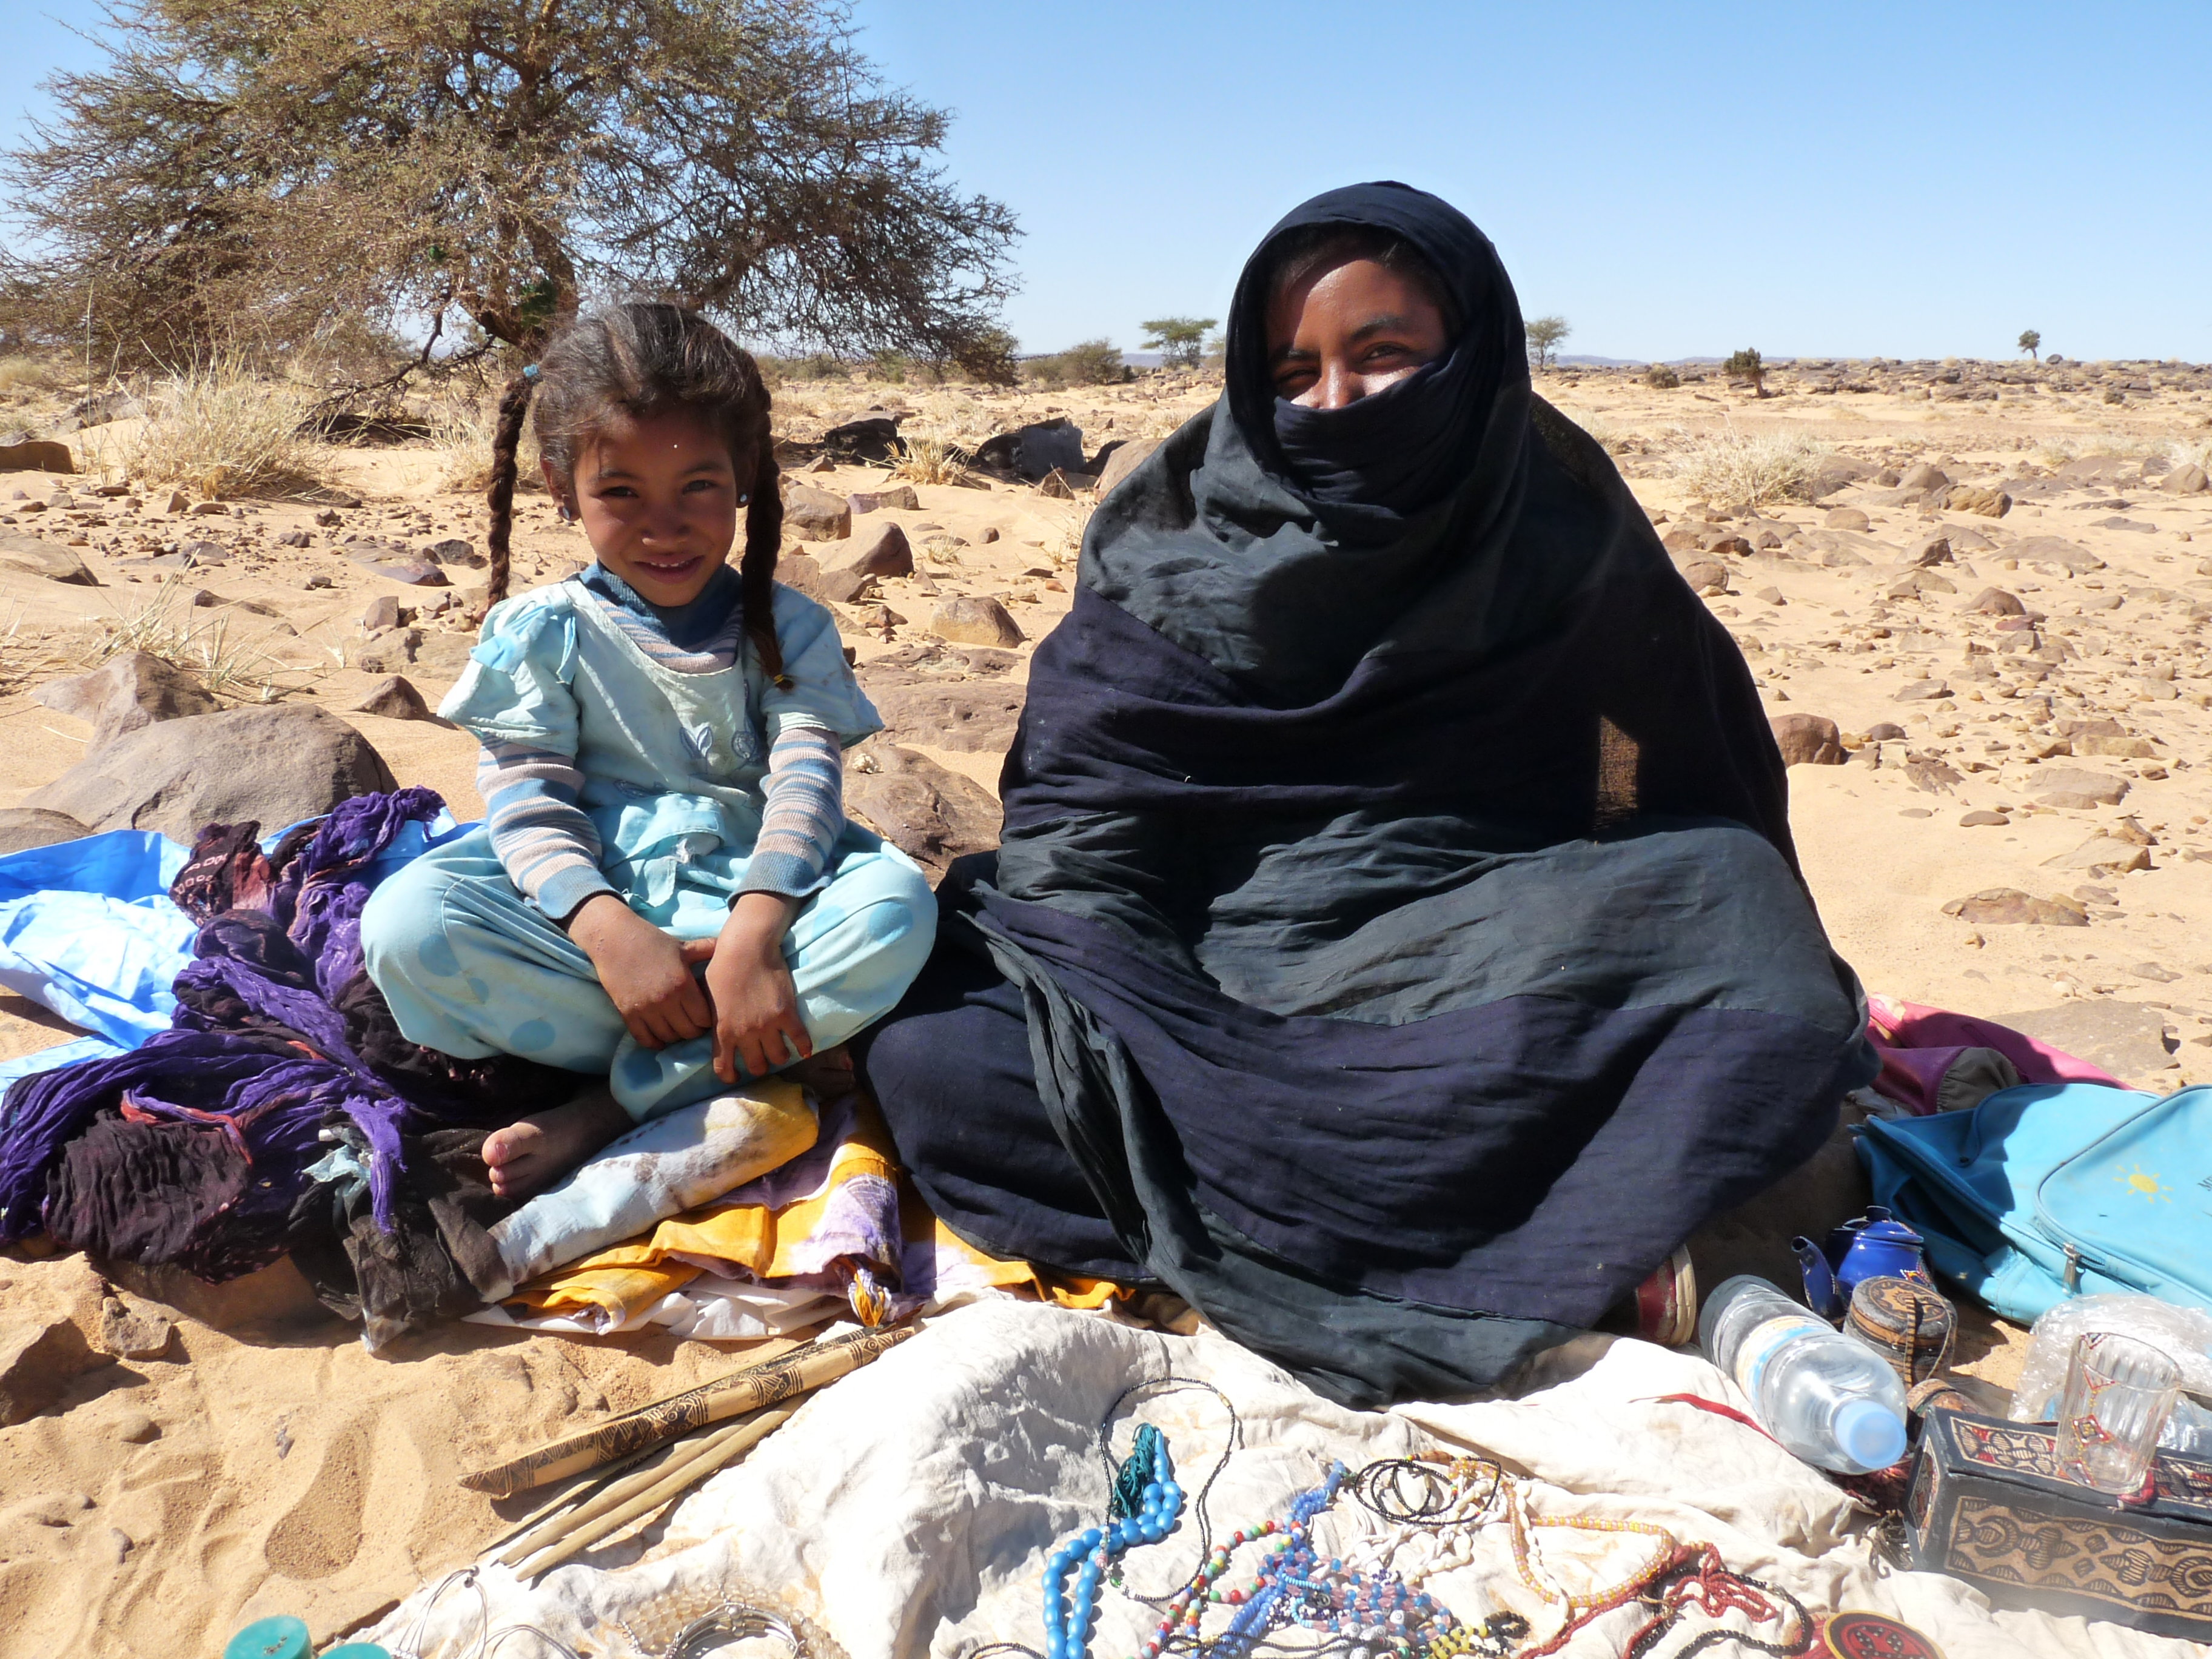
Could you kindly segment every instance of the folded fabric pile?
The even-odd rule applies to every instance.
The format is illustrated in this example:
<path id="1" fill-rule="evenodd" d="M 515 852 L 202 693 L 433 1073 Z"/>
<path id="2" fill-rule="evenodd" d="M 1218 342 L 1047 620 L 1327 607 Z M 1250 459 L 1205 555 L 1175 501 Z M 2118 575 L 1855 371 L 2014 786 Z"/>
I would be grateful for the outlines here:
<path id="1" fill-rule="evenodd" d="M 210 1282 L 239 1277 L 290 1252 L 328 1304 L 364 1322 L 372 1342 L 478 1304 L 476 1279 L 496 1279 L 499 1260 L 483 1230 L 507 1208 L 493 1198 L 478 1152 L 486 1132 L 572 1095 L 580 1079 L 520 1058 L 464 1062 L 405 1042 L 362 963 L 358 916 L 378 881 L 427 842 L 420 830 L 444 811 L 434 792 L 416 788 L 359 797 L 262 848 L 257 824 L 209 826 L 171 886 L 170 898 L 198 927 L 189 964 L 175 977 L 173 1025 L 123 1054 L 65 1066 L 19 1079 L 0 1104 L 0 1243 L 40 1232 L 106 1258 L 177 1265 Z"/>
<path id="2" fill-rule="evenodd" d="M 839 1316 L 873 1327 L 991 1294 L 1012 1294 L 1071 1308 L 1097 1309 L 1129 1296 L 1117 1285 L 984 1255 L 949 1232 L 903 1179 L 882 1118 L 863 1095 L 850 1094 L 820 1105 L 818 1133 L 798 1155 L 703 1203 L 668 1213 L 619 1242 L 599 1246 L 586 1228 L 605 1202 L 594 1190 L 618 1169 L 625 1140 L 492 1229 L 509 1266 L 535 1274 L 474 1320 L 599 1335 L 657 1324 L 684 1338 L 731 1340 L 776 1335 Z M 772 1079 L 751 1086 L 763 1100 L 795 1086 Z"/>

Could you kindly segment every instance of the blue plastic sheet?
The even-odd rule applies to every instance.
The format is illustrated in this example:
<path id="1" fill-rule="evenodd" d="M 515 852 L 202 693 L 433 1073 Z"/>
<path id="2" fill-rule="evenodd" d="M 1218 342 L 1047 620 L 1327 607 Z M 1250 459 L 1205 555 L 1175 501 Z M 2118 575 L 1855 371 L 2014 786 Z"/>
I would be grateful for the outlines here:
<path id="1" fill-rule="evenodd" d="M 153 831 L 117 830 L 0 857 L 0 985 L 41 1004 L 94 1036 L 0 1063 L 0 1083 L 81 1060 L 111 1058 L 170 1026 L 176 1005 L 170 986 L 190 959 L 196 927 L 166 896 L 188 859 L 189 849 Z M 443 810 L 431 822 L 406 823 L 372 867 L 377 877 L 470 829 Z M 264 850 L 272 850 L 289 828 L 264 837 Z"/>
<path id="2" fill-rule="evenodd" d="M 175 1006 L 170 984 L 188 961 L 196 927 L 167 896 L 168 887 L 188 859 L 188 849 L 153 831 L 118 830 L 0 857 L 0 985 L 40 1003 L 79 1027 L 125 1049 L 169 1027 Z"/>

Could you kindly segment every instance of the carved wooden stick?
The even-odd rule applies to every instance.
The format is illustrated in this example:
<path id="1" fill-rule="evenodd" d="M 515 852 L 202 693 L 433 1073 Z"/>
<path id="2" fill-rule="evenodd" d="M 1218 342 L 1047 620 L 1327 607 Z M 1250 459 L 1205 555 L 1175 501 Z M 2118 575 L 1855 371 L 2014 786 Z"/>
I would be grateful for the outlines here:
<path id="1" fill-rule="evenodd" d="M 912 1325 L 890 1329 L 866 1331 L 796 1349 L 611 1419 L 494 1468 L 463 1477 L 463 1485 L 500 1497 L 603 1465 L 707 1425 L 780 1403 L 848 1374 L 915 1334 Z"/>
<path id="2" fill-rule="evenodd" d="M 536 1577 L 637 1518 L 658 1510 L 763 1439 L 796 1413 L 796 1407 L 769 1409 L 714 1437 L 699 1454 L 667 1470 L 659 1481 L 610 1511 L 578 1524 L 548 1542 L 516 1568 L 519 1578 Z"/>
<path id="3" fill-rule="evenodd" d="M 550 1506 L 498 1546 L 495 1559 L 502 1565 L 515 1565 L 550 1542 L 655 1486 L 672 1473 L 714 1449 L 722 1442 L 747 1426 L 741 1421 L 714 1427 L 672 1442 L 641 1460 L 640 1468 L 627 1468 L 586 1492 L 571 1492 L 561 1504 Z"/>

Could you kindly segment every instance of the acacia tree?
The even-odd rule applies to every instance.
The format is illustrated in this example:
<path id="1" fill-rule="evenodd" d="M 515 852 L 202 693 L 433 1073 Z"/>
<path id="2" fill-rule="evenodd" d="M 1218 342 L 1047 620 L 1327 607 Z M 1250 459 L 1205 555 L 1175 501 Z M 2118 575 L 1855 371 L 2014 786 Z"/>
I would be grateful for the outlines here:
<path id="1" fill-rule="evenodd" d="M 1565 319 L 1556 314 L 1524 320 L 1524 330 L 1528 348 L 1534 361 L 1534 365 L 1540 371 L 1547 368 L 1558 345 L 1571 333 L 1571 327 Z"/>
<path id="2" fill-rule="evenodd" d="M 1721 367 L 1724 374 L 1735 378 L 1748 380 L 1753 386 L 1755 397 L 1765 398 L 1764 377 L 1766 371 L 1760 354 L 1756 349 L 1746 348 L 1738 350 L 1724 360 Z"/>
<path id="3" fill-rule="evenodd" d="M 1160 351 L 1164 367 L 1199 368 L 1207 331 L 1216 326 L 1217 319 L 1174 316 L 1140 323 L 1145 334 L 1144 348 Z"/>
<path id="4" fill-rule="evenodd" d="M 2021 331 L 2017 342 L 2017 348 L 2031 356 L 2032 362 L 2039 360 L 2037 356 L 2041 342 L 2041 337 L 2039 331 L 2031 329 Z"/>
<path id="5" fill-rule="evenodd" d="M 240 339 L 286 351 L 367 321 L 451 340 L 456 332 L 534 350 L 554 324 L 596 295 L 676 297 L 750 337 L 956 362 L 994 354 L 990 321 L 1012 284 L 1005 262 L 1015 222 L 1001 204 L 958 191 L 937 164 L 947 115 L 884 84 L 831 0 L 134 0 L 108 10 L 106 64 L 48 82 L 58 113 L 6 163 L 42 287 L 79 311 L 90 293 L 95 331 L 116 356 L 173 359 Z"/>

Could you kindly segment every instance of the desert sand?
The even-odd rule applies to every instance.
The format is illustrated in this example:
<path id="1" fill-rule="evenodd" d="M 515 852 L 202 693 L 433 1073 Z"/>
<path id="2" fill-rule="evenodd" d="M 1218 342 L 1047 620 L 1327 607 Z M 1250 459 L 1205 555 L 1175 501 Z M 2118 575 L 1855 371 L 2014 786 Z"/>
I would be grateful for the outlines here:
<path id="1" fill-rule="evenodd" d="M 2212 1079 L 2212 951 L 2193 924 L 2212 911 L 2212 691 L 2203 635 L 2212 594 L 2212 494 L 2168 489 L 2212 445 L 2212 373 L 2165 366 L 1851 363 L 1775 367 L 1762 397 L 1705 370 L 1664 391 L 1628 371 L 1561 368 L 1538 388 L 1602 442 L 1745 653 L 1771 712 L 1833 720 L 1843 763 L 1792 767 L 1792 817 L 1805 874 L 1838 947 L 1873 991 L 2019 1023 L 2159 1091 Z M 460 1469 L 580 1418 L 670 1392 L 730 1363 L 728 1351 L 645 1337 L 587 1341 L 464 1328 L 373 1358 L 343 1326 L 303 1312 L 277 1271 L 225 1297 L 21 1255 L 0 1258 L 0 1310 L 175 1319 L 166 1348 L 86 1370 L 49 1410 L 0 1431 L 0 1655 L 210 1652 L 251 1616 L 295 1611 L 325 1640 L 467 1559 L 516 1512 L 459 1487 Z M 467 461 L 419 444 L 331 451 L 328 465 L 358 507 L 240 501 L 213 507 L 99 470 L 124 433 L 113 425 L 76 434 L 82 475 L 0 474 L 0 532 L 70 544 L 100 585 L 75 586 L 0 568 L 1 807 L 15 805 L 82 757 L 90 727 L 33 699 L 37 684 L 91 666 L 94 641 L 156 601 L 224 623 L 246 697 L 263 681 L 353 722 L 404 781 L 437 787 L 462 818 L 477 816 L 472 741 L 456 730 L 354 709 L 390 673 L 404 674 L 434 706 L 471 642 L 459 619 L 481 574 L 449 563 L 450 586 L 406 586 L 365 569 L 345 537 L 416 546 L 453 537 L 483 545 L 480 502 L 449 483 Z M 1090 496 L 998 482 L 916 485 L 918 504 L 855 517 L 854 536 L 898 522 L 918 567 L 838 611 L 866 682 L 908 689 L 871 767 L 921 757 L 938 802 L 970 831 L 1007 738 L 1029 650 L 1065 612 Z M 790 467 L 808 467 L 826 428 L 874 412 L 962 443 L 1064 414 L 1086 444 L 1156 440 L 1212 398 L 1206 376 L 1148 374 L 1129 386 L 1002 393 L 839 380 L 790 384 L 778 396 Z M 1711 458 L 1797 444 L 1863 474 L 1818 498 L 1749 501 Z M 997 597 L 1026 636 L 1007 661 L 931 635 L 935 608 L 960 594 Z M 537 494 L 518 517 L 516 586 L 556 577 L 589 555 Z M 22 998 L 0 995 L 0 1055 L 64 1041 L 69 1028 Z M 884 468 L 847 463 L 803 477 L 836 494 L 884 487 Z M 367 633 L 362 616 L 383 597 L 419 613 L 411 627 Z M 591 1553 L 601 1565 L 634 1559 L 659 1540 L 651 1527 Z M 2021 900 L 1945 906 L 2011 889 L 2063 921 L 2014 921 Z M 190 543 L 215 543 L 221 561 L 173 568 Z M 826 559 L 836 544 L 793 540 L 789 550 Z"/>

